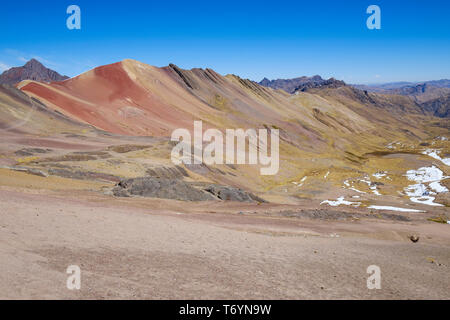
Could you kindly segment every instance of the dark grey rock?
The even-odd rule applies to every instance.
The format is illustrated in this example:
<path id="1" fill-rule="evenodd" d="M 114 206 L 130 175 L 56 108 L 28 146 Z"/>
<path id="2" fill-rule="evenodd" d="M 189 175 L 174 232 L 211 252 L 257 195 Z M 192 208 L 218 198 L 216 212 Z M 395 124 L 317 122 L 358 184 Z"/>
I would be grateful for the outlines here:
<path id="1" fill-rule="evenodd" d="M 188 183 L 181 180 L 177 180 L 161 178 L 147 177 L 140 177 L 142 178 L 129 179 L 123 180 L 116 185 L 113 190 L 113 194 L 118 197 L 122 197 L 137 196 L 158 198 L 191 201 L 200 201 L 215 200 L 215 197 L 208 193 L 194 187 Z"/>
<path id="2" fill-rule="evenodd" d="M 15 171 L 22 172 L 38 176 L 43 177 L 48 177 L 48 174 L 38 169 L 32 168 L 19 167 L 1 166 L 0 168 L 7 169 Z"/>
<path id="3" fill-rule="evenodd" d="M 221 200 L 229 201 L 248 202 L 264 202 L 266 201 L 252 194 L 241 189 L 236 188 L 228 186 L 222 186 L 213 184 L 213 185 L 208 186 L 205 190 Z"/>
<path id="4" fill-rule="evenodd" d="M 112 190 L 113 195 L 119 197 L 129 197 L 136 196 L 158 198 L 179 200 L 186 201 L 198 201 L 219 200 L 245 202 L 264 202 L 266 201 L 250 193 L 240 189 L 228 186 L 222 186 L 213 184 L 206 187 L 200 185 L 192 182 L 188 182 L 178 179 L 173 179 L 150 177 L 142 177 L 138 178 L 121 180 Z"/>
<path id="5" fill-rule="evenodd" d="M 16 155 L 21 156 L 31 156 L 37 153 L 40 154 L 44 154 L 52 151 L 53 150 L 49 149 L 31 148 L 25 148 L 15 152 Z"/>

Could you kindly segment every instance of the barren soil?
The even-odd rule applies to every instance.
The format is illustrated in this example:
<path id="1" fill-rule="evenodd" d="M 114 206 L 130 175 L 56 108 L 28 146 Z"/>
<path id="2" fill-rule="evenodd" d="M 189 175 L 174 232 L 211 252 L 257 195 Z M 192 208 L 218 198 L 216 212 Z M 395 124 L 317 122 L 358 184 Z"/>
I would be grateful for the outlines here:
<path id="1" fill-rule="evenodd" d="M 450 240 L 449 225 L 429 222 L 419 216 L 410 216 L 411 221 L 399 221 L 387 218 L 316 219 L 310 215 L 303 217 L 282 215 L 275 212 L 307 210 L 312 208 L 288 206 L 222 203 L 201 204 L 166 200 L 144 199 L 117 199 L 94 192 L 44 191 L 2 186 L 0 192 L 0 299 L 274 299 L 450 299 Z M 366 268 L 374 264 L 381 268 L 382 286 L 381 290 L 369 290 L 366 285 L 367 277 Z M 81 290 L 70 291 L 66 287 L 68 265 L 78 265 L 81 269 Z M 420 234 L 420 240 L 415 244 L 407 238 L 412 234 Z"/>

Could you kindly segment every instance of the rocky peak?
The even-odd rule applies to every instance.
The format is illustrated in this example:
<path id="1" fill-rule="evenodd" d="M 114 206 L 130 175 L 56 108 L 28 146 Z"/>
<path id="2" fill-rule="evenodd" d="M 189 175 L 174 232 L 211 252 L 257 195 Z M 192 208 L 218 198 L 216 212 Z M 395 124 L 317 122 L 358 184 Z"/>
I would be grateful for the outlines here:
<path id="1" fill-rule="evenodd" d="M 29 60 L 24 66 L 24 68 L 32 69 L 34 70 L 43 68 L 45 69 L 44 65 L 43 65 L 37 60 L 33 58 L 34 59 Z"/>
<path id="2" fill-rule="evenodd" d="M 32 80 L 42 82 L 49 82 L 62 81 L 68 79 L 68 76 L 63 76 L 58 73 L 57 72 L 47 68 L 41 63 L 37 59 L 32 59 L 23 66 L 21 67 L 15 67 L 5 71 L 4 73 L 0 75 L 0 84 L 8 84 L 13 85 L 18 83 L 24 80 Z"/>

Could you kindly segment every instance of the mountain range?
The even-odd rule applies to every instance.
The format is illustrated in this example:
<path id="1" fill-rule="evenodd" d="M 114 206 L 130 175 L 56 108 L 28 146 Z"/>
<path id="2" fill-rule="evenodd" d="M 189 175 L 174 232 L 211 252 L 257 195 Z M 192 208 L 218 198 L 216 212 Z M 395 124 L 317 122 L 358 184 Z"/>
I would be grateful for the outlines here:
<path id="1" fill-rule="evenodd" d="M 294 203 L 307 199 L 320 202 L 340 194 L 344 188 L 347 194 L 354 189 L 359 191 L 360 202 L 368 205 L 385 201 L 397 202 L 409 201 L 403 189 L 410 184 L 405 177 L 405 170 L 412 170 L 432 157 L 423 154 L 431 146 L 444 157 L 450 152 L 448 141 L 450 137 L 448 112 L 441 107 L 449 102 L 444 98 L 437 103 L 420 104 L 408 95 L 379 93 L 359 89 L 334 79 L 298 78 L 289 87 L 293 94 L 277 89 L 270 88 L 232 74 L 223 76 L 211 69 L 199 69 L 185 70 L 173 64 L 165 67 L 154 67 L 135 60 L 126 60 L 98 67 L 73 78 L 54 82 L 23 80 L 14 86 L 2 84 L 0 92 L 0 127 L 8 138 L 0 146 L 4 150 L 1 161 L 45 176 L 52 175 L 78 180 L 121 182 L 118 186 L 111 185 L 111 194 L 129 197 L 132 193 L 185 200 L 191 194 L 194 200 L 219 196 L 225 193 L 234 199 L 262 199 L 269 202 Z M 237 165 L 191 165 L 175 166 L 169 158 L 173 144 L 170 140 L 172 132 L 179 128 L 193 129 L 193 122 L 202 120 L 204 129 L 215 128 L 223 132 L 228 128 L 255 128 L 278 129 L 280 133 L 280 170 L 276 176 L 263 176 L 259 174 L 259 166 Z M 389 172 L 389 180 L 376 180 L 373 176 L 385 175 L 379 172 Z M 438 196 L 441 203 L 445 203 L 447 192 Z M 158 186 L 165 186 L 162 190 L 146 190 Z M 150 177 L 156 181 L 145 182 L 144 177 Z M 253 195 L 241 195 L 243 189 Z"/>
<path id="2" fill-rule="evenodd" d="M 439 117 L 448 117 L 450 110 L 450 106 L 449 102 L 450 98 L 450 80 L 446 79 L 429 81 L 418 83 L 410 83 L 406 82 L 400 83 L 391 83 L 379 85 L 373 85 L 367 86 L 355 85 L 355 87 L 361 89 L 372 92 L 376 92 L 384 94 L 394 94 L 407 96 L 411 98 L 426 110 Z"/>
<path id="3" fill-rule="evenodd" d="M 449 108 L 448 101 L 450 98 L 450 80 L 443 79 L 441 80 L 429 81 L 420 83 L 408 82 L 400 82 L 372 85 L 350 85 L 353 87 L 364 91 L 392 95 L 401 95 L 410 97 L 428 113 L 434 114 L 439 117 L 444 117 L 449 114 Z M 41 82 L 60 82 L 70 78 L 60 74 L 46 67 L 35 59 L 31 59 L 24 66 L 11 68 L 0 75 L 0 84 L 8 84 L 13 85 L 25 80 L 31 80 Z M 312 89 L 335 88 L 346 86 L 345 82 L 333 78 L 325 79 L 318 75 L 310 77 L 303 76 L 291 79 L 284 79 L 270 80 L 265 78 L 257 84 L 262 86 L 274 89 L 280 89 L 292 94 L 299 92 L 305 92 Z"/>
<path id="4" fill-rule="evenodd" d="M 447 117 L 450 111 L 450 106 L 448 102 L 450 95 L 450 80 L 444 79 L 440 80 L 429 81 L 420 83 L 406 82 L 400 82 L 372 85 L 349 85 L 352 87 L 363 91 L 388 95 L 400 95 L 409 97 L 423 109 L 427 113 L 435 115 L 439 117 Z M 305 91 L 317 88 L 335 87 L 346 86 L 344 82 L 333 78 L 326 80 L 317 75 L 312 77 L 302 77 L 290 79 L 285 79 L 269 80 L 265 78 L 258 84 L 275 89 L 280 89 L 292 94 L 301 91 Z"/>

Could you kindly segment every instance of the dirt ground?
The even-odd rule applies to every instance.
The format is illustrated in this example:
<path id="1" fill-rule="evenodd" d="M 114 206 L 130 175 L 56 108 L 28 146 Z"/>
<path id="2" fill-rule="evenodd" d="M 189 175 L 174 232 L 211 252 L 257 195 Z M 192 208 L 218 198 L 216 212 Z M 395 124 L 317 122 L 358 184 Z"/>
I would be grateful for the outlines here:
<path id="1" fill-rule="evenodd" d="M 332 214 L 333 219 L 316 219 L 310 214 L 277 214 L 277 212 L 299 212 L 311 209 L 286 206 L 222 203 L 201 204 L 163 200 L 141 199 L 115 199 L 97 192 L 75 191 L 45 191 L 3 186 L 0 189 L 0 298 L 5 299 L 450 299 L 450 225 L 429 222 L 419 215 L 410 214 L 407 221 L 388 217 L 359 217 L 356 209 L 336 220 L 336 213 Z M 381 268 L 381 290 L 368 290 L 367 285 L 367 268 L 372 264 Z M 78 265 L 81 270 L 81 290 L 67 290 L 68 265 Z M 413 234 L 420 235 L 420 240 L 414 244 L 408 237 Z"/>

